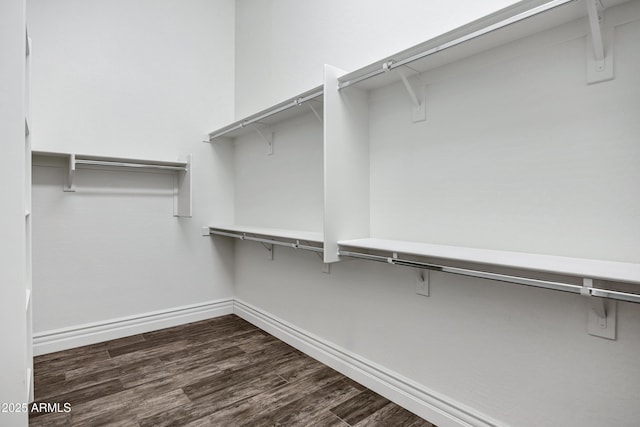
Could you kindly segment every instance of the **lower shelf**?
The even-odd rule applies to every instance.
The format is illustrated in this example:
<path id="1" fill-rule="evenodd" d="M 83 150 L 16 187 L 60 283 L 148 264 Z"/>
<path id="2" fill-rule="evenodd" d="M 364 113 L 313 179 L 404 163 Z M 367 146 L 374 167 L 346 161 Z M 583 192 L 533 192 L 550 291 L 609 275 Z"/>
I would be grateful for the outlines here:
<path id="1" fill-rule="evenodd" d="M 576 293 L 591 296 L 602 297 L 640 303 L 640 264 L 596 260 L 537 254 L 451 246 L 405 241 L 370 238 L 338 241 L 340 256 L 360 258 L 391 263 L 397 265 L 436 270 L 445 272 Z M 594 286 L 595 279 L 598 286 Z"/>

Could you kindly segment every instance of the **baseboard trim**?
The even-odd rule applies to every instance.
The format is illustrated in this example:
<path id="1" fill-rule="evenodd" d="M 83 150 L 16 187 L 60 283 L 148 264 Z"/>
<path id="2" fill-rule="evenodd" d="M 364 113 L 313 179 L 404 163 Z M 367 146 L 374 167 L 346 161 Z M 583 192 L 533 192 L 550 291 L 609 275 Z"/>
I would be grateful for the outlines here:
<path id="1" fill-rule="evenodd" d="M 212 301 L 183 306 L 98 322 L 84 324 L 71 327 L 35 333 L 33 339 L 33 351 L 35 356 L 101 342 L 187 323 L 203 320 L 233 313 L 233 298 Z"/>
<path id="2" fill-rule="evenodd" d="M 489 417 L 435 392 L 413 381 L 347 350 L 297 327 L 241 300 L 234 299 L 234 314 L 268 332 L 283 341 L 400 405 L 441 427 L 496 427 L 502 425 Z"/>

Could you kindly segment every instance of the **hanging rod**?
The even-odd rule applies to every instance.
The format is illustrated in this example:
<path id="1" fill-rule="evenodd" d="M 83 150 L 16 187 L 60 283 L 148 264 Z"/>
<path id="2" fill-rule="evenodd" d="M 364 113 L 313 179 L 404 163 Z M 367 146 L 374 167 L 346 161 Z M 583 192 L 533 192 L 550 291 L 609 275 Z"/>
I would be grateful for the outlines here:
<path id="1" fill-rule="evenodd" d="M 542 280 L 510 275 L 501 274 L 454 267 L 450 267 L 417 261 L 408 260 L 392 257 L 340 250 L 338 255 L 387 263 L 400 266 L 412 267 L 443 272 L 453 274 L 493 280 L 504 282 L 548 289 L 585 295 L 619 300 L 636 303 L 640 303 L 640 295 L 636 294 L 583 286 L 559 282 Z"/>
<path id="2" fill-rule="evenodd" d="M 125 162 L 103 161 L 95 160 L 75 159 L 75 163 L 78 164 L 96 165 L 103 166 L 129 167 L 140 168 L 150 168 L 168 170 L 185 171 L 187 170 L 185 166 L 175 166 L 152 164 L 133 163 Z"/>
<path id="3" fill-rule="evenodd" d="M 265 119 L 276 114 L 294 107 L 300 106 L 304 103 L 319 96 L 323 95 L 324 91 L 322 88 L 301 96 L 300 96 L 274 108 L 266 110 L 254 116 L 248 118 L 228 127 L 213 132 L 209 134 L 209 142 L 216 138 L 220 137 Z"/>
<path id="4" fill-rule="evenodd" d="M 323 252 L 324 248 L 307 245 L 300 244 L 298 240 L 294 243 L 270 239 L 249 236 L 245 233 L 239 234 L 235 233 L 223 232 L 212 229 L 209 231 L 213 234 L 245 240 L 258 242 L 262 243 L 275 245 L 307 250 L 317 252 Z"/>
<path id="5" fill-rule="evenodd" d="M 402 59 L 396 60 L 391 59 L 383 62 L 375 69 L 345 81 L 338 80 L 338 90 L 345 88 L 357 83 L 387 72 L 410 63 L 461 44 L 467 42 L 526 19 L 577 0 L 552 0 L 524 11 L 492 24 L 487 25 L 477 30 L 473 30 L 483 21 L 489 18 L 489 17 L 473 22 L 453 31 L 443 34 L 440 38 L 445 40 L 436 46 Z M 458 36 L 459 32 L 463 32 L 463 36 Z M 465 34 L 464 31 L 471 31 Z"/>

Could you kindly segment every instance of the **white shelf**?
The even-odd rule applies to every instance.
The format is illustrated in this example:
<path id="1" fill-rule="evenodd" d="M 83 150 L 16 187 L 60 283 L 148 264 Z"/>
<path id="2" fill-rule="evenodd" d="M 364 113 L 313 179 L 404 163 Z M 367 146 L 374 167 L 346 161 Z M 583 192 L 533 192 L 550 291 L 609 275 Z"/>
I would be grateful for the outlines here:
<path id="1" fill-rule="evenodd" d="M 467 262 L 559 274 L 595 279 L 629 283 L 640 284 L 640 264 L 627 263 L 526 253 L 431 244 L 407 241 L 366 238 L 360 239 L 339 241 L 338 244 L 342 247 L 346 247 L 397 253 L 449 260 Z"/>
<path id="2" fill-rule="evenodd" d="M 570 0 L 545 1 L 541 0 L 525 0 L 405 50 L 354 71 L 347 73 L 339 78 L 339 87 L 346 87 L 355 84 L 366 89 L 380 88 L 401 79 L 397 72 L 389 72 L 409 64 L 413 71 L 420 73 L 448 64 L 529 36 L 555 28 L 563 24 L 579 20 L 587 16 L 587 8 L 584 3 Z M 574 38 L 586 35 L 590 30 L 585 18 L 583 26 L 581 22 L 565 37 Z M 606 3 L 607 8 L 627 2 L 629 0 L 611 0 Z"/>
<path id="3" fill-rule="evenodd" d="M 212 225 L 208 227 L 212 233 L 221 232 L 231 234 L 262 236 L 278 239 L 282 239 L 297 240 L 306 242 L 323 243 L 324 236 L 322 232 L 303 231 L 297 230 L 279 229 L 264 227 L 249 226 L 241 225 L 232 225 L 216 226 Z"/>
<path id="4" fill-rule="evenodd" d="M 210 142 L 217 138 L 227 137 L 232 138 L 239 136 L 252 131 L 249 126 L 254 123 L 258 123 L 261 125 L 271 125 L 280 121 L 295 117 L 309 111 L 305 106 L 305 103 L 314 109 L 316 114 L 321 114 L 322 110 L 323 96 L 323 86 L 322 85 L 302 93 L 254 114 L 232 123 L 209 133 L 208 137 Z"/>
<path id="5" fill-rule="evenodd" d="M 74 180 L 77 167 L 100 167 L 119 168 L 124 167 L 145 170 L 155 170 L 179 173 L 175 183 L 174 216 L 183 217 L 192 217 L 191 155 L 187 155 L 185 161 L 172 161 L 152 159 L 129 158 L 97 155 L 81 154 L 60 152 L 40 151 L 33 151 L 32 154 L 36 156 L 42 156 L 63 158 L 68 164 L 68 181 L 63 191 L 75 192 L 75 185 Z"/>

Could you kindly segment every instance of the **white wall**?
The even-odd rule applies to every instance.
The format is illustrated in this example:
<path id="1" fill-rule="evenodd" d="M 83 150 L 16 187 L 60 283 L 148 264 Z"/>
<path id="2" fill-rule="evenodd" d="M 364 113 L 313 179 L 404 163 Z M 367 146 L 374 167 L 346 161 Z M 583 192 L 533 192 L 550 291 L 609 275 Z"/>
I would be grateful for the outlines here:
<path id="1" fill-rule="evenodd" d="M 371 94 L 371 233 L 385 237 L 429 239 L 432 235 L 438 242 L 638 262 L 638 203 L 633 184 L 638 182 L 638 105 L 637 46 L 640 28 L 637 22 L 616 29 L 616 80 L 587 87 L 584 37 L 487 66 L 487 57 L 477 57 L 481 69 L 476 76 L 455 65 L 432 72 L 427 122 L 410 127 L 410 103 L 400 87 L 384 89 Z M 579 296 L 433 272 L 430 298 L 416 295 L 413 270 L 357 260 L 333 265 L 331 275 L 322 274 L 320 260 L 310 252 L 276 249 L 275 261 L 267 261 L 262 246 L 247 241 L 235 244 L 237 297 L 275 316 L 413 380 L 506 426 L 636 426 L 640 413 L 635 397 L 640 393 L 640 340 L 640 306 L 628 303 L 618 303 L 618 336 L 614 342 L 586 334 L 587 301 Z M 432 23 L 448 22 L 442 13 L 423 14 L 427 1 L 398 8 L 396 3 L 360 9 L 357 15 L 341 12 L 356 6 L 353 2 L 325 8 L 326 2 L 254 1 L 237 1 L 236 111 L 240 116 L 319 83 L 323 61 L 349 70 L 421 40 L 412 25 L 403 32 L 370 30 L 399 24 L 398 13 L 421 22 L 426 39 Z M 243 163 L 244 153 L 237 149 L 235 163 Z M 512 47 L 508 57 L 519 56 L 518 47 Z M 514 202 L 525 203 L 526 209 L 519 212 Z M 338 34 L 351 41 L 340 45 Z M 478 5 L 467 2 L 468 13 Z"/>
<path id="2" fill-rule="evenodd" d="M 35 333 L 232 297 L 232 260 L 228 246 L 200 236 L 200 228 L 213 220 L 228 222 L 233 214 L 232 183 L 228 179 L 232 165 L 229 147 L 215 147 L 201 142 L 217 120 L 231 120 L 233 112 L 234 4 L 232 0 L 135 1 L 30 0 L 27 20 L 34 42 L 33 93 L 34 149 L 139 158 L 176 160 L 180 154 L 193 153 L 193 218 L 172 217 L 172 180 L 167 175 L 126 171 L 79 171 L 77 193 L 63 193 L 64 169 L 40 165 L 34 168 L 34 327 Z"/>
<path id="3" fill-rule="evenodd" d="M 338 0 L 316 1 L 281 0 L 236 0 L 236 116 L 240 118 L 321 84 L 323 80 L 323 64 L 329 64 L 346 71 L 353 70 L 465 24 L 516 2 L 512 0 L 496 0 L 477 2 L 467 0 L 441 1 L 402 0 L 396 1 Z"/>
<path id="4" fill-rule="evenodd" d="M 23 0 L 14 0 L 0 2 L 0 138 L 5 165 L 0 170 L 4 198 L 0 212 L 0 332 L 3 342 L 3 349 L 0 353 L 0 364 L 2 368 L 0 375 L 0 403 L 19 403 L 25 401 L 27 390 L 25 378 L 26 366 L 26 349 L 27 325 L 25 307 L 26 272 L 25 261 L 25 210 L 26 206 L 25 193 L 25 141 L 24 130 L 25 108 L 25 6 Z M 27 424 L 27 413 L 1 411 L 0 422 L 3 426 L 23 426 Z"/>

